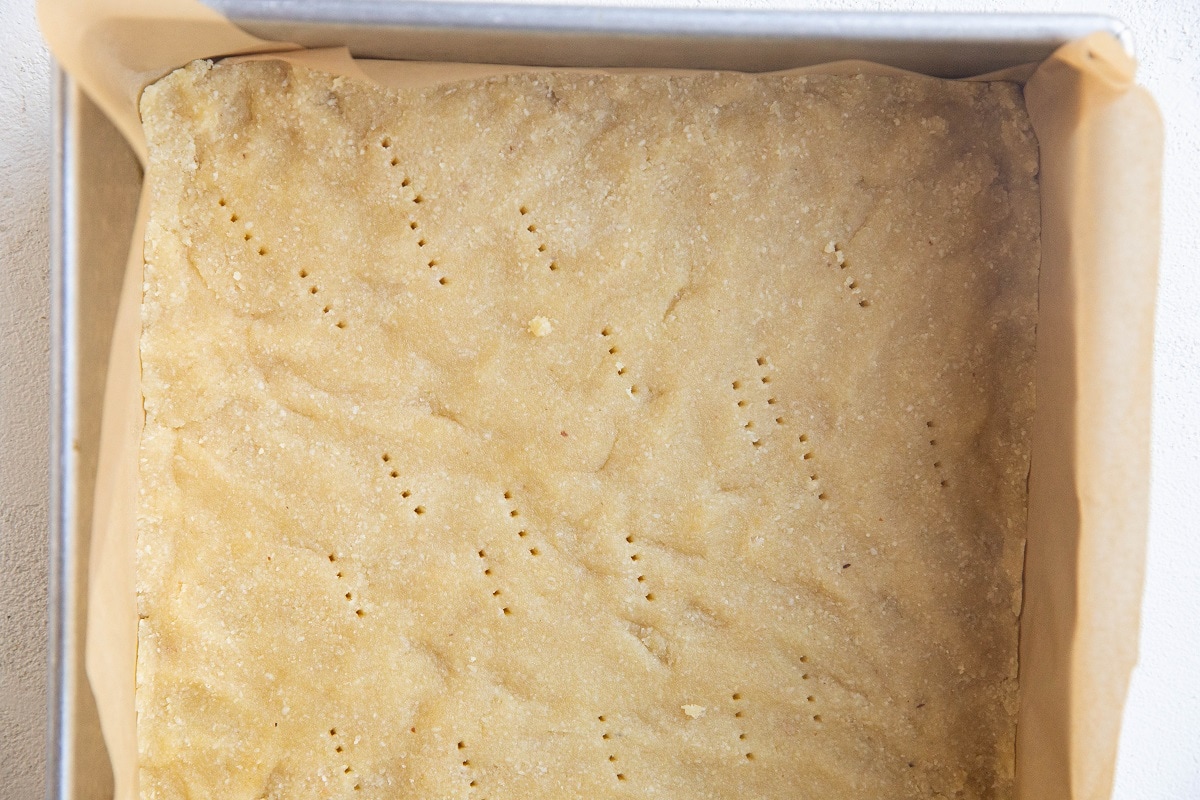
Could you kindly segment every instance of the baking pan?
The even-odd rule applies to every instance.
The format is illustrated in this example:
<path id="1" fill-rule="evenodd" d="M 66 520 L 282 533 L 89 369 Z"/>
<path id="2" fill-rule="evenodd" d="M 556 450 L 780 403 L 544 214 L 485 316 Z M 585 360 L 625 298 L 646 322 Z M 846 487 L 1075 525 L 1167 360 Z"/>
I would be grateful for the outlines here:
<path id="1" fill-rule="evenodd" d="M 264 39 L 293 42 L 309 47 L 348 46 L 354 56 L 371 58 L 585 67 L 648 67 L 768 71 L 859 58 L 941 77 L 977 75 L 1017 64 L 1041 61 L 1060 45 L 1098 31 L 1109 32 L 1131 50 L 1129 30 L 1114 18 L 1092 15 L 753 11 L 633 8 L 477 3 L 381 2 L 374 0 L 315 2 L 308 0 L 207 0 L 209 4 L 244 29 Z"/>
<path id="2" fill-rule="evenodd" d="M 1110 32 L 1132 51 L 1128 28 L 1110 17 L 1085 15 L 919 14 L 764 11 L 753 12 L 340 0 L 211 0 L 207 3 L 256 36 L 311 46 L 347 45 L 360 57 L 570 66 L 718 68 L 759 71 L 859 58 L 943 77 L 960 77 L 1044 59 L 1061 44 L 1094 32 Z M 110 339 L 141 182 L 141 168 L 119 133 L 66 75 L 56 70 L 54 80 L 55 134 L 51 218 L 51 374 L 49 715 L 47 797 L 51 800 L 100 800 L 112 796 L 112 778 L 92 696 L 84 672 L 87 570 L 103 391 Z"/>
<path id="3" fill-rule="evenodd" d="M 51 204 L 51 402 L 49 626 L 49 720 L 47 797 L 98 800 L 112 797 L 111 777 L 95 707 L 84 672 L 84 642 L 89 548 L 102 402 L 111 334 L 140 189 L 141 169 L 121 135 L 63 72 L 55 69 L 53 90 L 55 114 Z"/>

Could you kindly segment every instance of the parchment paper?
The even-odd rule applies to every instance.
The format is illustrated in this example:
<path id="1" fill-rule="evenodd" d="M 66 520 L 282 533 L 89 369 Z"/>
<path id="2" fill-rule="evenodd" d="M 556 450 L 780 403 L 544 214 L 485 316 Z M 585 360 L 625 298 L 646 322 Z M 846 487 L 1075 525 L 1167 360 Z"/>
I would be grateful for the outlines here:
<path id="1" fill-rule="evenodd" d="M 1122 708 L 1136 652 L 1148 501 L 1151 346 L 1158 245 L 1162 129 L 1153 100 L 1134 81 L 1134 65 L 1112 37 L 1099 34 L 1065 46 L 1044 63 L 976 78 L 1021 81 L 1041 152 L 1042 234 L 1037 379 L 1020 657 L 1020 706 L 1017 741 L 1017 796 L 1023 800 L 1101 800 L 1110 796 Z M 251 37 L 193 0 L 39 0 L 40 24 L 55 56 L 112 119 L 144 161 L 145 147 L 136 110 L 141 88 L 192 59 L 256 53 L 293 62 L 399 88 L 519 71 L 524 67 L 352 60 L 346 50 L 308 51 Z M 113 769 L 116 800 L 137 798 L 136 717 L 134 703 L 137 619 L 134 577 L 138 447 L 142 418 L 139 352 L 143 219 L 135 230 L 113 342 L 106 393 L 91 548 L 86 660 Z M 861 62 L 839 62 L 798 71 L 842 74 L 900 71 Z"/>

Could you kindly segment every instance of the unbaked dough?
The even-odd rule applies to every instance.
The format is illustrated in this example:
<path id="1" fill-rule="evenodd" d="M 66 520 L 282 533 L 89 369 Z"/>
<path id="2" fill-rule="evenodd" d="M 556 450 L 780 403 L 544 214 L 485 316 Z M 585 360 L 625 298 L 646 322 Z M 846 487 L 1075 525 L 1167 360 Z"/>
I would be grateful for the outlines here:
<path id="1" fill-rule="evenodd" d="M 1038 153 L 1017 85 L 889 76 L 531 73 L 399 91 L 267 61 L 220 66 L 198 61 L 146 89 L 141 105 L 150 151 L 142 352 L 144 405 L 138 555 L 138 733 L 142 798 L 566 798 L 1009 798 L 1012 793 L 1016 674 L 1039 249 Z"/>

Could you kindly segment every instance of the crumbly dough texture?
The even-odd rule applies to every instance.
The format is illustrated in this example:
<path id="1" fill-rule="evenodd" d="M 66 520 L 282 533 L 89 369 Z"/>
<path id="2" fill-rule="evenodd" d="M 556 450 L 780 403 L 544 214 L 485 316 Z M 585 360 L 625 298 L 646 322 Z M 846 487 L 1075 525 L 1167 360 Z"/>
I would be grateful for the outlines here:
<path id="1" fill-rule="evenodd" d="M 825 798 L 1008 798 L 1012 793 L 1017 647 L 1039 247 L 1038 153 L 1017 85 L 901 77 L 530 73 L 400 92 L 269 61 L 220 66 L 198 61 L 146 89 L 141 106 L 151 153 L 142 350 L 145 407 L 138 548 L 138 731 L 142 798 Z"/>

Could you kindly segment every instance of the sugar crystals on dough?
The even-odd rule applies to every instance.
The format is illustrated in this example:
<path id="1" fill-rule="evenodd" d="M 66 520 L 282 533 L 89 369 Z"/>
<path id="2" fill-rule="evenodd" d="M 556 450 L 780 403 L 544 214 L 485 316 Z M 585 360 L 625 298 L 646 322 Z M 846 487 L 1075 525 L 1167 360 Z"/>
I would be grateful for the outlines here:
<path id="1" fill-rule="evenodd" d="M 138 559 L 138 727 L 142 797 L 553 798 L 1011 798 L 1017 643 L 1039 243 L 1036 145 L 1016 85 L 877 76 L 520 74 L 399 92 L 268 61 L 222 66 L 198 61 L 146 90 L 141 106 L 151 153 L 142 350 L 144 400 Z"/>

